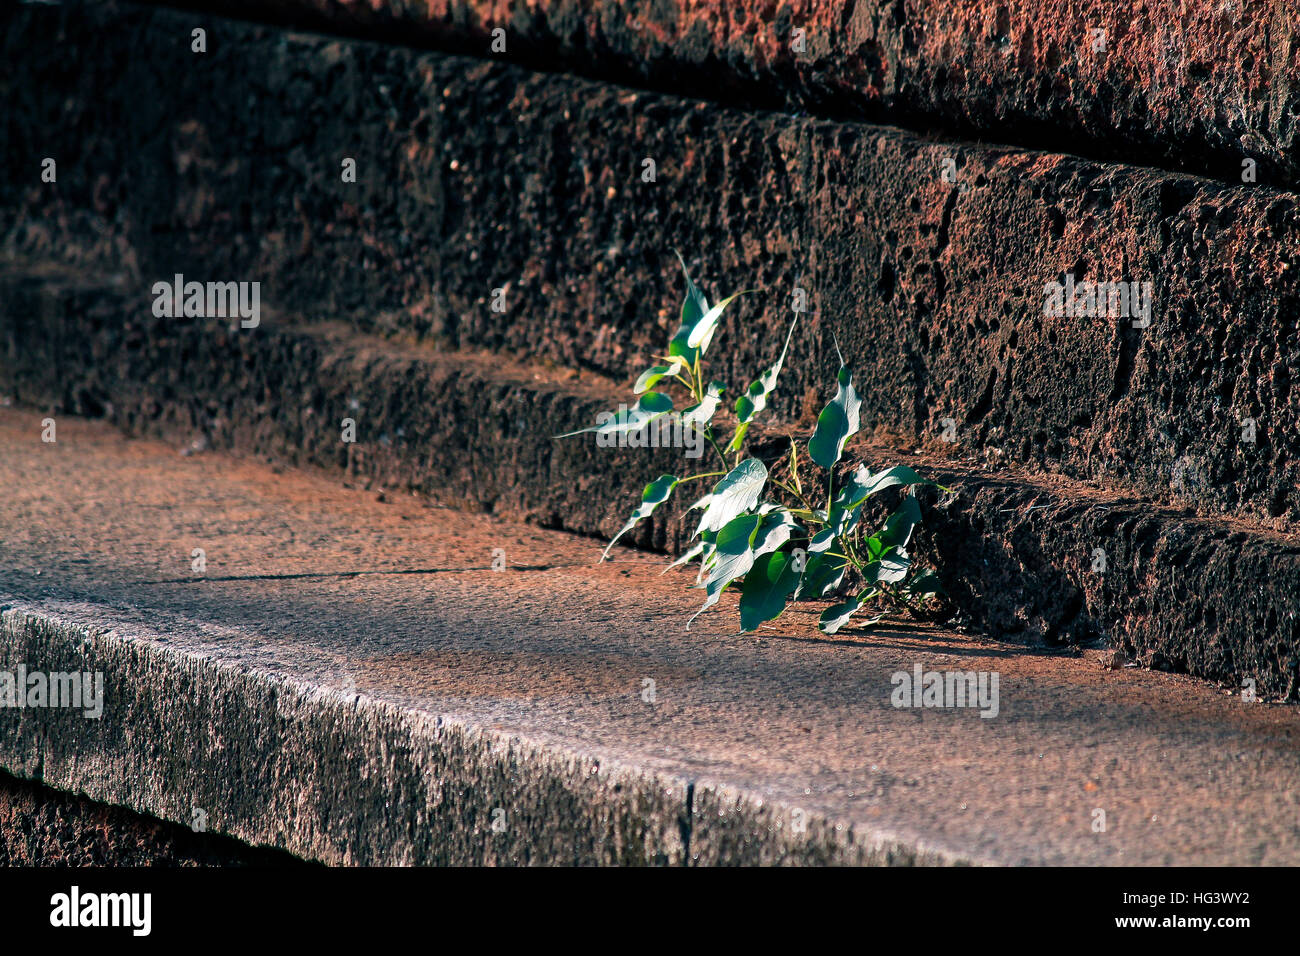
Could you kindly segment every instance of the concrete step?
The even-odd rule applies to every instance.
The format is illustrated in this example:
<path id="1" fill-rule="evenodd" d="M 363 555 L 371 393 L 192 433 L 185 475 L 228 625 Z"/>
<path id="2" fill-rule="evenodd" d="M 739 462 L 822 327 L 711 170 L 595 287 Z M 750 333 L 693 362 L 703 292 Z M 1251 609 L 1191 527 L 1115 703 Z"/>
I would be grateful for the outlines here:
<path id="1" fill-rule="evenodd" d="M 957 5 L 940 0 L 826 2 L 737 0 L 723 4 L 673 0 L 648 6 L 634 1 L 539 0 L 513 7 L 480 0 L 380 1 L 345 4 L 316 0 L 158 0 L 165 4 L 410 43 L 621 82 L 765 106 L 779 106 L 950 130 L 984 138 L 1147 163 L 1161 163 L 1240 183 L 1245 160 L 1254 160 L 1257 181 L 1293 187 L 1300 179 L 1295 82 L 1300 24 L 1281 6 L 1256 0 L 1230 5 L 1205 1 L 1150 0 L 1140 4 L 1098 0 L 1063 7 L 1039 1 L 1012 5 L 984 0 Z"/>
<path id="2" fill-rule="evenodd" d="M 691 475 L 701 470 L 681 449 L 620 449 L 551 437 L 591 423 L 598 411 L 617 406 L 627 393 L 599 376 L 476 354 L 446 352 L 359 335 L 340 325 L 295 324 L 292 316 L 268 314 L 257 330 L 231 329 L 223 320 L 155 318 L 145 300 L 100 282 L 45 271 L 0 274 L 0 379 L 10 400 L 25 406 L 33 435 L 46 413 L 102 415 L 132 433 L 165 438 L 178 450 L 197 447 L 263 456 L 281 466 L 320 468 L 372 490 L 407 495 L 606 538 L 623 524 L 644 484 L 660 474 Z M 1148 667 L 1191 673 L 1239 689 L 1248 678 L 1263 697 L 1295 700 L 1300 687 L 1300 540 L 1257 523 L 1199 516 L 1109 489 L 985 461 L 958 446 L 922 445 L 882 433 L 850 446 L 850 455 L 876 468 L 905 461 L 953 488 L 951 496 L 930 495 L 919 554 L 933 562 L 968 622 L 998 639 L 1045 646 L 1107 642 Z M 670 506 L 627 538 L 627 543 L 675 551 L 690 531 Z M 778 423 L 754 434 L 775 457 L 810 428 Z M 356 423 L 355 443 L 343 442 L 344 418 Z"/>
<path id="3" fill-rule="evenodd" d="M 1052 154 L 929 139 L 879 126 L 749 111 L 395 46 L 299 34 L 228 20 L 208 20 L 208 53 L 189 52 L 193 13 L 82 2 L 5 9 L 3 53 L 25 82 L 9 85 L 5 151 L 25 173 L 0 181 L 4 255 L 15 260 L 56 261 L 116 274 L 141 294 L 178 273 L 202 281 L 260 281 L 265 309 L 345 322 L 361 332 L 456 349 L 483 349 L 621 379 L 637 374 L 672 331 L 681 284 L 672 248 L 680 248 L 713 297 L 744 287 L 764 290 L 731 312 L 716 347 L 718 377 L 737 391 L 774 358 L 796 286 L 807 290 L 813 310 L 797 331 L 774 411 L 789 420 L 817 403 L 834 370 L 834 335 L 857 370 L 869 419 L 913 439 L 938 440 L 951 420 L 963 448 L 1200 510 L 1266 520 L 1288 533 L 1300 516 L 1300 423 L 1295 306 L 1300 300 L 1300 219 L 1294 194 Z M 1046 284 L 1077 281 L 1150 283 L 1151 326 L 1138 330 L 1127 317 L 1044 315 Z M 41 159 L 58 156 L 58 183 L 41 183 Z M 343 158 L 357 159 L 358 182 L 341 182 Z M 656 181 L 643 182 L 644 159 L 656 161 Z"/>
<path id="4" fill-rule="evenodd" d="M 188 826 L 200 810 L 210 832 L 332 863 L 756 863 L 1293 864 L 1300 862 L 1300 752 L 1295 707 L 1253 703 L 1188 678 L 1137 669 L 1103 669 L 1095 652 L 1027 650 L 904 620 L 828 639 L 801 606 L 754 635 L 736 635 L 731 596 L 685 631 L 696 601 L 688 573 L 660 576 L 660 560 L 631 552 L 600 566 L 594 541 L 361 490 L 210 451 L 181 455 L 174 446 L 127 439 L 104 424 L 60 418 L 56 443 L 42 443 L 39 416 L 0 408 L 0 527 L 7 529 L 0 571 L 0 669 L 103 672 L 102 716 L 64 708 L 0 708 L 0 765 L 12 773 Z M 982 718 L 976 710 L 893 707 L 894 675 L 915 668 L 999 674 L 998 715 Z M 193 571 L 193 549 L 206 551 L 205 572 Z M 499 547 L 508 570 L 490 570 Z"/>

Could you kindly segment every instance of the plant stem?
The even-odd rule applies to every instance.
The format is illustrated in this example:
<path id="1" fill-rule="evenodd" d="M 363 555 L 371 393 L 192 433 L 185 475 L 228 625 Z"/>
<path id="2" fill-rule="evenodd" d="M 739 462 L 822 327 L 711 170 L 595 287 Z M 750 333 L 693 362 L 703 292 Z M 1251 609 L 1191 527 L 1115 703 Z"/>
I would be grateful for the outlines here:
<path id="1" fill-rule="evenodd" d="M 678 480 L 677 484 L 682 484 L 699 479 L 715 477 L 721 477 L 725 476 L 726 472 L 715 472 L 713 473 L 704 473 L 684 478 Z"/>
<path id="2" fill-rule="evenodd" d="M 706 437 L 719 457 L 724 468 L 733 469 L 734 465 L 729 467 L 725 455 L 717 443 L 713 436 L 711 426 L 706 428 L 704 433 Z"/>
<path id="3" fill-rule="evenodd" d="M 776 479 L 770 479 L 772 484 L 780 488 L 797 499 L 805 508 L 809 514 L 815 513 L 815 509 L 811 505 L 800 493 L 786 484 Z"/>

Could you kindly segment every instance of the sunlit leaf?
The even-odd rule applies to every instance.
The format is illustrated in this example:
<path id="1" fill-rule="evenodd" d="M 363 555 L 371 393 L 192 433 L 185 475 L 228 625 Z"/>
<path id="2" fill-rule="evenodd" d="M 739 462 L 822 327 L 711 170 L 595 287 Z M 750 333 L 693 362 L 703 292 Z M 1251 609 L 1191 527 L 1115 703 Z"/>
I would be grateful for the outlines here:
<path id="1" fill-rule="evenodd" d="M 699 403 L 685 410 L 682 414 L 683 425 L 697 424 L 702 426 L 709 424 L 720 403 L 721 396 L 726 387 L 720 383 L 715 381 L 708 384 L 704 399 Z"/>
<path id="2" fill-rule="evenodd" d="M 826 469 L 831 469 L 840 460 L 846 440 L 860 430 L 860 400 L 852 385 L 852 372 L 845 366 L 841 366 L 837 375 L 838 388 L 836 397 L 826 405 L 819 416 L 815 431 L 809 442 L 809 453 L 814 462 Z"/>
<path id="3" fill-rule="evenodd" d="M 663 475 L 644 487 L 641 503 L 621 529 L 615 534 L 602 554 L 602 561 L 606 559 L 610 551 L 619 538 L 636 526 L 639 522 L 650 516 L 658 506 L 668 499 L 678 482 L 676 477 L 669 475 Z"/>
<path id="4" fill-rule="evenodd" d="M 760 460 L 746 459 L 733 468 L 718 484 L 710 496 L 696 533 L 703 531 L 719 531 L 738 515 L 755 509 L 767 478 L 767 469 Z"/>
<path id="5" fill-rule="evenodd" d="M 752 545 L 763 518 L 756 514 L 742 514 L 732 519 L 718 533 L 714 550 L 716 561 L 705 582 L 706 600 L 704 604 L 688 622 L 688 627 L 693 620 L 717 602 L 721 593 L 732 581 L 748 572 L 754 561 Z"/>
<path id="6" fill-rule="evenodd" d="M 819 620 L 819 629 L 828 634 L 834 634 L 848 622 L 850 618 L 878 593 L 874 590 L 864 591 L 842 603 L 831 606 L 822 613 Z M 884 615 L 879 615 L 869 620 L 861 622 L 861 626 L 869 626 L 879 622 Z"/>
<path id="7" fill-rule="evenodd" d="M 935 483 L 923 478 L 908 466 L 895 466 L 872 475 L 864 465 L 860 465 L 843 489 L 836 495 L 836 503 L 846 508 L 855 508 L 871 496 L 890 487 L 914 485 L 935 486 Z"/>
<path id="8" fill-rule="evenodd" d="M 681 325 L 669 344 L 669 356 L 682 358 L 688 366 L 693 366 L 701 350 L 687 344 L 692 332 L 710 308 L 707 300 L 691 279 L 681 255 L 677 254 L 686 281 L 687 289 L 681 312 Z"/>
<path id="9" fill-rule="evenodd" d="M 816 534 L 811 540 L 807 549 L 811 553 L 816 553 L 823 552 L 831 548 L 836 536 L 834 531 L 830 529 L 824 529 Z"/>
<path id="10" fill-rule="evenodd" d="M 686 564 L 703 553 L 706 546 L 705 542 L 701 540 L 697 542 L 688 550 L 661 571 L 661 575 L 676 567 Z"/>
<path id="11" fill-rule="evenodd" d="M 687 346 L 692 349 L 698 349 L 701 355 L 705 353 L 710 345 L 724 310 L 738 297 L 745 294 L 751 290 L 747 290 L 731 295 L 708 310 L 690 332 L 687 338 Z"/>
<path id="12" fill-rule="evenodd" d="M 704 547 L 695 585 L 700 586 L 705 576 L 717 562 L 716 546 L 717 532 L 703 531 L 699 532 L 700 540 Z"/>
<path id="13" fill-rule="evenodd" d="M 769 397 L 773 391 L 787 355 L 793 332 L 798 320 L 797 312 L 788 331 L 784 346 L 778 360 L 753 382 L 735 404 L 735 408 L 739 425 L 727 450 L 731 452 L 737 451 L 741 446 L 750 423 L 758 413 L 765 408 Z"/>
<path id="14" fill-rule="evenodd" d="M 910 557 L 904 548 L 896 547 L 886 552 L 879 561 L 879 569 L 876 580 L 882 583 L 896 583 L 905 579 L 911 564 Z"/>
<path id="15" fill-rule="evenodd" d="M 633 392 L 638 395 L 654 387 L 660 380 L 674 376 L 685 368 L 685 361 L 679 357 L 673 357 L 667 365 L 656 365 L 644 371 L 634 384 Z"/>
<path id="16" fill-rule="evenodd" d="M 836 536 L 847 537 L 857 526 L 860 519 L 860 510 L 856 508 L 847 509 L 835 504 L 831 509 L 828 521 L 829 528 Z"/>
<path id="17" fill-rule="evenodd" d="M 638 431 L 657 419 L 673 410 L 673 400 L 669 396 L 656 392 L 649 392 L 642 396 L 634 406 L 610 414 L 610 419 L 601 424 L 556 436 L 562 438 L 592 432 L 599 434 L 614 434 Z"/>
<path id="18" fill-rule="evenodd" d="M 783 546 L 791 538 L 792 534 L 801 530 L 794 518 L 787 510 L 775 509 L 762 515 L 763 519 L 756 534 L 752 550 L 756 558 L 776 550 Z"/>

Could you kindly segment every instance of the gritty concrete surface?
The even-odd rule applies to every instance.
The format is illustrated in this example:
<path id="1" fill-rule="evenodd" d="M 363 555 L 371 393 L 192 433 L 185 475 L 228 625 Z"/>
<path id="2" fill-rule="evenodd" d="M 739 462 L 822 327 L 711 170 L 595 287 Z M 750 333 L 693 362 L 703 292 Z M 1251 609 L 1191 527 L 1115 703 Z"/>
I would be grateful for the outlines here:
<path id="1" fill-rule="evenodd" d="M 46 271 L 0 273 L 0 392 L 47 413 L 103 416 L 135 434 L 163 437 L 177 446 L 255 453 L 282 465 L 318 467 L 357 485 L 391 494 L 415 492 L 449 505 L 588 534 L 611 535 L 621 526 L 645 483 L 663 473 L 685 476 L 701 469 L 679 449 L 602 449 L 591 439 L 552 440 L 627 397 L 614 382 L 590 372 L 570 372 L 473 351 L 453 351 L 357 334 L 338 324 L 309 325 L 269 316 L 253 335 L 215 321 L 153 318 L 147 302 L 106 283 Z M 1106 484 L 1099 487 L 992 461 L 960 442 L 950 447 L 886 433 L 851 446 L 849 462 L 861 457 L 874 469 L 906 460 L 953 489 L 952 496 L 931 495 L 922 553 L 934 565 L 967 622 L 1000 639 L 1049 646 L 1110 643 L 1144 665 L 1201 676 L 1238 687 L 1249 678 L 1262 695 L 1295 701 L 1300 691 L 1300 542 L 1266 524 L 1159 506 Z M 675 551 L 694 527 L 681 521 L 686 495 L 625 538 L 627 544 Z M 769 461 L 782 458 L 790 437 L 807 440 L 818 404 L 810 403 L 798 424 L 751 431 L 755 449 Z M 356 422 L 356 442 L 340 441 L 343 419 Z"/>
<path id="2" fill-rule="evenodd" d="M 1300 518 L 1300 364 L 1293 313 L 1300 298 L 1300 213 L 1292 193 L 1050 154 L 929 138 L 879 126 L 737 109 L 488 62 L 212 19 L 202 57 L 184 44 L 196 16 L 152 8 L 75 3 L 5 7 L 0 92 L 8 106 L 0 147 L 22 173 L 0 180 L 0 253 L 17 261 L 69 264 L 118 281 L 147 306 L 153 284 L 179 274 L 202 281 L 260 281 L 262 311 L 444 349 L 481 349 L 630 383 L 673 333 L 683 285 L 672 249 L 680 249 L 712 298 L 746 287 L 762 290 L 732 308 L 713 348 L 711 373 L 736 395 L 773 360 L 785 333 L 796 283 L 809 294 L 810 312 L 797 331 L 772 411 L 786 420 L 823 401 L 835 370 L 834 334 L 863 382 L 864 415 L 913 438 L 937 442 L 951 419 L 965 449 L 1094 482 L 1126 485 L 1145 498 L 1263 519 L 1286 531 Z M 1044 286 L 1069 274 L 1081 281 L 1150 283 L 1152 326 L 1139 330 L 1123 317 L 1045 317 Z M 117 325 L 73 334 L 69 346 L 111 356 L 121 346 Z M 58 183 L 40 182 L 41 159 L 58 158 Z M 357 159 L 357 183 L 341 182 L 342 158 Z M 656 160 L 656 181 L 643 182 L 644 159 Z M 491 310 L 494 289 L 503 290 L 504 313 Z M 1255 423 L 1254 442 L 1242 440 L 1244 419 Z M 129 345 L 149 350 L 154 330 Z"/>
<path id="3" fill-rule="evenodd" d="M 800 607 L 752 636 L 736 635 L 733 596 L 685 630 L 698 599 L 685 573 L 660 576 L 660 560 L 631 552 L 596 566 L 597 541 L 340 487 L 307 474 L 284 474 L 252 461 L 125 438 L 103 425 L 60 418 L 56 444 L 41 443 L 38 413 L 0 410 L 0 513 L 4 560 L 0 564 L 0 666 L 105 672 L 105 712 L 98 721 L 61 709 L 0 712 L 0 760 L 10 772 L 180 823 L 204 807 L 211 831 L 328 862 L 607 862 L 1269 864 L 1300 863 L 1300 726 L 1293 706 L 1252 703 L 1189 678 L 1101 664 L 1097 652 L 1046 653 L 902 620 L 829 638 L 815 631 L 816 606 Z M 892 708 L 893 672 L 931 669 L 999 672 L 1000 715 L 985 720 L 972 710 Z M 206 571 L 192 571 L 193 549 L 205 549 Z M 502 549 L 507 571 L 491 571 L 494 548 Z M 1106 831 L 1093 832 L 1094 810 L 1106 811 Z"/>
<path id="4" fill-rule="evenodd" d="M 301 861 L 286 853 L 250 848 L 232 839 L 195 830 L 198 820 L 192 820 L 189 827 L 168 823 L 117 807 L 58 791 L 0 772 L 0 867 L 171 866 L 295 866 Z"/>
<path id="5" fill-rule="evenodd" d="M 1300 180 L 1298 136 L 1300 26 L 1288 4 L 1262 0 L 1222 3 L 1215 0 L 1080 0 L 1064 5 L 1042 1 L 966 0 L 667 0 L 650 4 L 633 0 L 532 0 L 524 5 L 474 0 L 159 0 L 167 4 L 428 45 L 455 52 L 754 105 L 796 107 L 816 112 L 952 130 L 988 139 L 1171 165 L 1239 183 L 1244 159 L 1255 160 L 1259 181 L 1291 186 Z M 503 30 L 504 45 L 493 49 L 493 29 Z"/>

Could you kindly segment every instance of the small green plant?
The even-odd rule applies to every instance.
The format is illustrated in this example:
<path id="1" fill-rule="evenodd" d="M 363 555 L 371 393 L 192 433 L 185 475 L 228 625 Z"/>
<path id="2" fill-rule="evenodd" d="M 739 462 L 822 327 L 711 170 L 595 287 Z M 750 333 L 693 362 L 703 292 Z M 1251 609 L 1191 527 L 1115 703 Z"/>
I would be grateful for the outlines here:
<path id="1" fill-rule="evenodd" d="M 833 634 L 866 606 L 917 606 L 943 593 L 933 572 L 914 573 L 907 547 L 922 517 L 915 491 L 922 486 L 941 487 L 901 465 L 872 474 L 863 464 L 837 489 L 834 476 L 848 439 L 860 430 L 860 402 L 841 354 L 835 397 L 822 409 L 805 454 L 825 477 L 806 486 L 800 472 L 800 445 L 791 439 L 784 479 L 778 479 L 764 462 L 744 453 L 749 426 L 768 403 L 787 356 L 799 313 L 792 322 L 779 358 L 735 401 L 736 428 L 724 450 L 712 425 L 726 386 L 705 379 L 702 361 L 726 308 L 743 293 L 736 293 L 712 307 L 681 264 L 687 285 L 680 326 L 659 363 L 643 372 L 634 386 L 636 405 L 603 416 L 604 423 L 556 437 L 562 438 L 593 432 L 606 437 L 637 431 L 676 411 L 677 401 L 659 388 L 684 390 L 690 397 L 679 413 L 684 426 L 698 430 L 715 453 L 721 469 L 681 478 L 664 474 L 644 487 L 640 504 L 604 550 L 602 561 L 621 537 L 655 512 L 680 486 L 717 478 L 713 490 L 694 502 L 687 511 L 702 511 L 690 548 L 668 568 L 700 559 L 697 585 L 706 591 L 706 602 L 690 620 L 717 603 L 722 592 L 734 582 L 741 582 L 739 609 L 742 630 L 751 631 L 780 615 L 791 600 L 841 598 L 820 615 L 819 628 Z M 902 489 L 901 503 L 874 533 L 867 533 L 860 519 L 871 497 L 890 488 Z M 883 614 L 857 622 L 864 626 L 878 622 Z M 765 494 L 776 494 L 781 500 L 765 500 Z"/>

